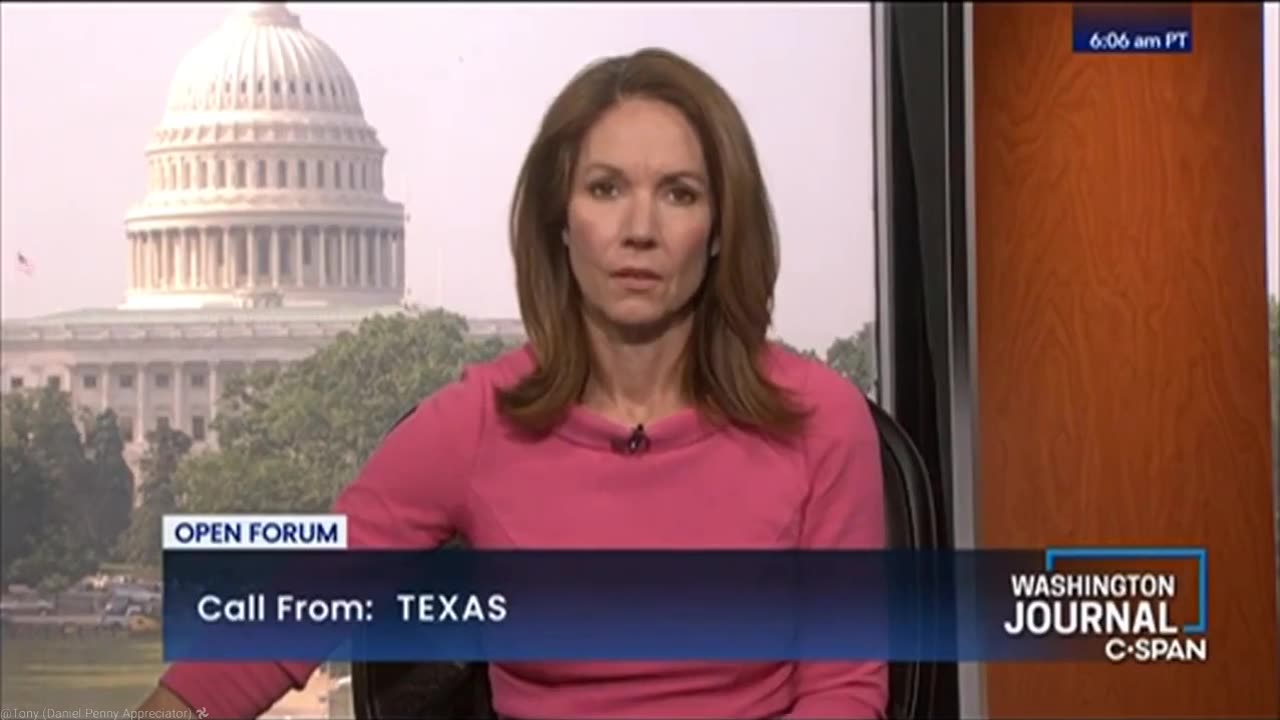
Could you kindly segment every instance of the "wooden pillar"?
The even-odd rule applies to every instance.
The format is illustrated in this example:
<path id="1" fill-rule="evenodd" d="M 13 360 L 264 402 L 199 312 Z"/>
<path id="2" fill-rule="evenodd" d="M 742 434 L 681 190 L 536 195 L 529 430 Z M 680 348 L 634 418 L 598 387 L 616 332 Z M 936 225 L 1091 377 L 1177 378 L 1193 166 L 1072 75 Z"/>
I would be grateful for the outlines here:
<path id="1" fill-rule="evenodd" d="M 984 673 L 989 717 L 1278 717 L 1280 709 L 1265 277 L 1262 4 L 1195 4 L 1191 54 L 1074 55 L 1071 4 L 976 4 L 972 27 L 974 248 L 977 334 L 978 538 L 981 547 L 1089 545 L 1204 546 L 1209 554 L 1209 661 L 1205 664 L 1066 663 L 990 665 Z"/>

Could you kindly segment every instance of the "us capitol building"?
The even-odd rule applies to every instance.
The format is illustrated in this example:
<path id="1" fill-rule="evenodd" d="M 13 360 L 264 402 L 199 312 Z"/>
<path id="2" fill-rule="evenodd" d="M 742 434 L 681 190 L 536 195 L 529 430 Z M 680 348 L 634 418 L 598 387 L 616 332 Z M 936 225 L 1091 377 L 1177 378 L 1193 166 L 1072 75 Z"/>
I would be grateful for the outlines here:
<path id="1" fill-rule="evenodd" d="M 126 213 L 125 224 L 129 284 L 124 304 L 116 308 L 81 310 L 3 323 L 0 350 L 0 392 L 48 383 L 70 391 L 74 406 L 99 412 L 111 407 L 119 418 L 132 465 L 140 456 L 145 432 L 165 423 L 190 435 L 198 445 L 214 442 L 209 424 L 217 415 L 216 399 L 227 377 L 257 366 L 275 366 L 304 358 L 370 316 L 404 311 L 406 242 L 404 206 L 384 196 L 383 162 L 386 151 L 364 116 L 355 82 L 339 56 L 281 3 L 261 3 L 240 8 L 181 62 L 171 86 L 166 112 L 145 153 L 149 176 L 146 196 Z M 472 320 L 473 335 L 521 336 L 519 320 Z"/>

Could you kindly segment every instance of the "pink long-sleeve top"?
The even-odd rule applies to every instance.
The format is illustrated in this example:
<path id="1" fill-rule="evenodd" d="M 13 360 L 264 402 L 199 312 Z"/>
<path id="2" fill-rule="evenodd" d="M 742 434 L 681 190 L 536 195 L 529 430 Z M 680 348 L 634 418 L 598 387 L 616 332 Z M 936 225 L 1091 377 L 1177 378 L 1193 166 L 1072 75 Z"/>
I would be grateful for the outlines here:
<path id="1" fill-rule="evenodd" d="M 709 549 L 880 548 L 885 540 L 879 441 L 866 400 L 855 387 L 823 365 L 772 347 L 766 354 L 767 373 L 813 411 L 804 435 L 787 445 L 768 441 L 742 430 L 710 426 L 691 410 L 646 426 L 648 450 L 630 455 L 616 451 L 631 430 L 577 407 L 553 435 L 533 442 L 512 433 L 496 412 L 494 388 L 509 385 L 533 367 L 533 354 L 526 348 L 469 368 L 463 378 L 429 397 L 387 437 L 335 503 L 335 512 L 347 515 L 349 547 L 406 549 L 438 547 L 458 532 L 479 549 Z M 887 665 L 876 662 L 711 663 L 707 662 L 492 663 L 491 680 L 496 711 L 511 718 L 878 718 L 887 702 Z M 293 662 L 215 663 L 182 662 L 171 666 L 160 681 L 180 698 L 214 718 L 258 716 L 292 688 L 303 688 L 318 663 Z"/>

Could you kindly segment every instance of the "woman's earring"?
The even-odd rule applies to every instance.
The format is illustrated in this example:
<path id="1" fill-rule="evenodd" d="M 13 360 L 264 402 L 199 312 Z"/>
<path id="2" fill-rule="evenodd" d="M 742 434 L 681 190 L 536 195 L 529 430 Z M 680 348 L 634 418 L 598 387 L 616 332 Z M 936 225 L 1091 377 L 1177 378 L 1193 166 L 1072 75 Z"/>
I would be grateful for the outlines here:
<path id="1" fill-rule="evenodd" d="M 562 243 L 568 246 L 569 242 L 569 233 L 567 227 L 562 229 Z"/>
<path id="2" fill-rule="evenodd" d="M 714 239 L 713 239 L 710 246 L 710 257 L 715 257 L 719 255 L 720 249 L 719 241 Z"/>

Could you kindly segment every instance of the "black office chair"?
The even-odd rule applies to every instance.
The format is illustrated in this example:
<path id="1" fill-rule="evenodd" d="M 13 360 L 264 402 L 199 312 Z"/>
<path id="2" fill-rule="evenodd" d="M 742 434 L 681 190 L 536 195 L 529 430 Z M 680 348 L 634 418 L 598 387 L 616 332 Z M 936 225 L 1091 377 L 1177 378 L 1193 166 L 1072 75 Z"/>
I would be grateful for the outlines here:
<path id="1" fill-rule="evenodd" d="M 355 717 L 359 720 L 398 720 L 402 718 L 491 720 L 497 717 L 491 703 L 487 664 L 479 663 L 424 662 L 420 663 L 356 663 L 352 663 L 352 688 Z M 871 402 L 872 414 L 880 435 L 884 478 L 888 543 L 891 548 L 928 550 L 944 548 L 938 504 L 921 456 L 903 429 L 883 410 Z M 930 663 L 900 662 L 890 664 L 890 696 L 889 717 L 895 720 L 914 720 L 930 715 L 937 686 L 938 667 Z"/>
<path id="2" fill-rule="evenodd" d="M 875 403 L 869 403 L 880 436 L 882 469 L 885 480 L 884 494 L 888 543 L 891 549 L 916 550 L 936 550 L 944 547 L 940 509 L 923 460 L 913 442 L 897 422 Z M 938 682 L 938 669 L 935 664 L 912 661 L 890 663 L 889 703 L 888 717 L 894 720 L 911 720 L 932 716 Z M 937 640 L 918 636 L 915 640 L 918 646 L 926 647 Z M 915 578 L 920 585 L 929 587 L 932 578 Z M 921 570 L 927 572 L 930 566 L 922 563 Z M 919 611 L 922 616 L 930 609 L 921 607 Z"/>

